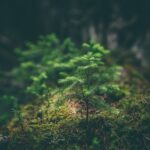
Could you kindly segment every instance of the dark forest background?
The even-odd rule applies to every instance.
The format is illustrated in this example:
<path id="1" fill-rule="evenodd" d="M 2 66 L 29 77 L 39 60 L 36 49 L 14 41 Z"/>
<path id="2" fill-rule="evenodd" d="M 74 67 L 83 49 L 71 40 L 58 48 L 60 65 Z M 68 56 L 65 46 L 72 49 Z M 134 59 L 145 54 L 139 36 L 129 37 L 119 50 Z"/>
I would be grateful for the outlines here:
<path id="1" fill-rule="evenodd" d="M 137 58 L 141 62 L 140 65 L 144 68 L 149 69 L 149 65 L 150 63 L 149 58 L 150 50 L 149 52 L 150 44 L 150 0 L 60 0 L 62 1 L 54 0 L 1 0 L 0 3 L 0 57 L 1 55 L 0 64 L 0 69 L 8 69 L 14 66 L 17 62 L 17 58 L 13 50 L 17 47 L 24 47 L 24 44 L 28 41 L 36 41 L 39 36 L 54 33 L 61 39 L 68 37 L 72 38 L 76 43 L 81 43 L 90 39 L 92 39 L 102 43 L 106 47 L 112 50 L 117 49 L 121 52 L 127 52 L 132 53 L 133 57 Z"/>

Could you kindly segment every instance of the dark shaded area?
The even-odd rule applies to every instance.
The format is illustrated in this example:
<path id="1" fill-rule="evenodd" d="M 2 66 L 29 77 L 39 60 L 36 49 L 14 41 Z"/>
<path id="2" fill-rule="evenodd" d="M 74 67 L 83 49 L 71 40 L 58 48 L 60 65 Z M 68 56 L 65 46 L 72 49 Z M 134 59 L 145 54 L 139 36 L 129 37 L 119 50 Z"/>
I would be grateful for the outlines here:
<path id="1" fill-rule="evenodd" d="M 150 35 L 150 10 L 149 8 L 150 4 L 149 0 L 131 0 L 133 1 L 125 0 L 64 0 L 60 1 L 52 0 L 13 0 L 15 1 L 8 0 L 4 0 L 0 2 L 0 56 L 1 54 L 0 67 L 3 69 L 9 68 L 16 64 L 17 59 L 14 53 L 14 48 L 20 46 L 22 47 L 26 41 L 35 41 L 39 36 L 51 33 L 55 33 L 59 38 L 63 39 L 66 37 L 70 37 L 78 43 L 91 39 L 99 41 L 104 45 L 111 49 L 118 49 L 124 51 L 128 50 L 132 50 L 138 59 L 142 60 L 142 65 L 148 67 L 149 62 L 148 59 L 149 59 Z"/>

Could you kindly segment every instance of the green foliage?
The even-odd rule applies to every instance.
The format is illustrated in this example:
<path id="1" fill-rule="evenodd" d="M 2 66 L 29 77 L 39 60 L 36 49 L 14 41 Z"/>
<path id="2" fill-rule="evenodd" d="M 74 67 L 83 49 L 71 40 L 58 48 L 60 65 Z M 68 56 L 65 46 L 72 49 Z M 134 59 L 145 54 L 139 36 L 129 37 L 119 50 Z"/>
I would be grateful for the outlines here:
<path id="1" fill-rule="evenodd" d="M 83 44 L 82 49 L 83 54 L 80 56 L 75 57 L 71 59 L 69 63 L 71 68 L 73 68 L 73 71 L 69 74 L 66 73 L 68 72 L 64 72 L 60 73 L 64 76 L 64 78 L 59 80 L 59 83 L 66 85 L 66 88 L 64 90 L 68 97 L 75 100 L 80 103 L 84 106 L 86 107 L 86 116 L 87 122 L 89 119 L 89 111 L 90 107 L 103 107 L 108 104 L 104 102 L 106 102 L 108 98 L 113 99 L 112 95 L 116 95 L 116 96 L 120 95 L 121 91 L 118 84 L 116 82 L 121 74 L 121 67 L 115 65 L 111 65 L 106 62 L 105 59 L 109 52 L 108 50 L 104 49 L 101 45 L 93 43 L 88 44 L 84 43 L 86 44 Z"/>
<path id="2" fill-rule="evenodd" d="M 20 66 L 13 70 L 12 73 L 15 79 L 16 85 L 17 86 L 18 86 L 21 91 L 21 97 L 22 99 L 22 95 L 26 97 L 27 94 L 24 93 L 28 93 L 28 97 L 25 99 L 29 99 L 29 95 L 40 97 L 45 96 L 50 92 L 51 88 L 56 88 L 57 86 L 57 82 L 59 78 L 59 72 L 63 71 L 68 69 L 67 65 L 67 61 L 71 58 L 77 55 L 78 51 L 74 44 L 70 39 L 66 39 L 64 42 L 60 42 L 56 36 L 54 35 L 49 35 L 45 37 L 41 37 L 41 38 L 36 44 L 30 43 L 27 44 L 27 50 L 22 51 L 18 49 L 16 50 L 18 54 L 20 57 L 20 62 L 21 60 Z M 60 65 L 61 62 L 61 67 Z"/>
<path id="3" fill-rule="evenodd" d="M 119 150 L 123 149 L 132 150 L 150 150 L 150 114 L 150 103 L 149 86 L 145 80 L 133 69 L 125 67 L 120 67 L 109 60 L 110 51 L 103 48 L 100 44 L 94 43 L 84 43 L 79 49 L 69 38 L 63 42 L 59 41 L 55 35 L 50 35 L 43 37 L 35 44 L 31 43 L 27 44 L 26 50 L 17 50 L 20 58 L 20 64 L 9 73 L 7 80 L 0 80 L 0 87 L 9 87 L 0 91 L 0 102 L 1 106 L 0 113 L 0 121 L 8 123 L 2 133 L 8 136 L 7 142 L 0 142 L 0 148 L 7 150 L 11 149 L 20 150 L 26 149 L 31 150 L 39 149 L 44 150 L 60 150 L 64 149 L 69 150 L 106 150 Z M 6 108 L 11 113 L 5 113 Z M 13 118 L 8 122 L 8 120 L 13 114 Z"/>

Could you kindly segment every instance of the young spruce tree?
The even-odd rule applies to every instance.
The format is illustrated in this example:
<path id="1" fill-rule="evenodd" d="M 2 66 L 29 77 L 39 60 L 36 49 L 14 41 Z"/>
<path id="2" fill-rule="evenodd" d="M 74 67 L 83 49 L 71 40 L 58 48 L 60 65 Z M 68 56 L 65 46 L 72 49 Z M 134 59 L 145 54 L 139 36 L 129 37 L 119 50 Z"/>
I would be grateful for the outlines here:
<path id="1" fill-rule="evenodd" d="M 88 44 L 84 43 L 82 47 L 82 52 L 81 56 L 78 56 L 73 58 L 68 62 L 68 66 L 70 66 L 74 71 L 70 73 L 66 72 L 61 72 L 62 77 L 63 78 L 59 80 L 59 83 L 63 84 L 65 86 L 64 91 L 64 92 L 68 98 L 74 100 L 77 102 L 81 104 L 83 110 L 85 110 L 85 116 L 87 125 L 88 127 L 89 119 L 90 108 L 95 108 L 99 107 L 100 108 L 104 107 L 103 108 L 108 106 L 106 102 L 105 103 L 105 98 L 112 94 L 116 94 L 120 93 L 120 89 L 119 86 L 116 81 L 118 80 L 121 72 L 121 68 L 119 66 L 115 65 L 111 65 L 108 63 L 106 63 L 105 59 L 110 52 L 110 51 L 105 49 L 99 44 L 92 43 Z"/>

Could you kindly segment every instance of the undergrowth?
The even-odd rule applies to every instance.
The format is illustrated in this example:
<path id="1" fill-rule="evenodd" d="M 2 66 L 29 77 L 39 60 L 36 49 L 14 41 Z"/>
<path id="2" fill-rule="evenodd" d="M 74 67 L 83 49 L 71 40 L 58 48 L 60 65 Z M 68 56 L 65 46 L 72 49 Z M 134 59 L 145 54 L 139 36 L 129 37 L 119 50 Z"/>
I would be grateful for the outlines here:
<path id="1" fill-rule="evenodd" d="M 13 114 L 5 126 L 2 127 L 3 131 L 2 134 L 6 136 L 6 138 L 2 137 L 0 139 L 0 145 L 1 149 L 8 150 L 63 150 L 138 150 L 150 150 L 150 103 L 149 86 L 140 73 L 138 73 L 132 66 L 120 66 L 114 63 L 111 57 L 110 51 L 106 49 L 99 44 L 94 42 L 84 43 L 81 47 L 77 47 L 69 38 L 62 42 L 54 35 L 43 37 L 35 44 L 31 43 L 27 43 L 27 50 L 16 50 L 20 59 L 20 65 L 12 70 L 10 73 L 11 77 L 10 81 L 11 87 L 15 88 L 12 96 L 12 90 L 7 98 L 5 92 L 3 92 L 3 96 L 7 101 L 11 101 L 8 106 Z M 5 119 L 4 116 L 0 118 Z"/>

